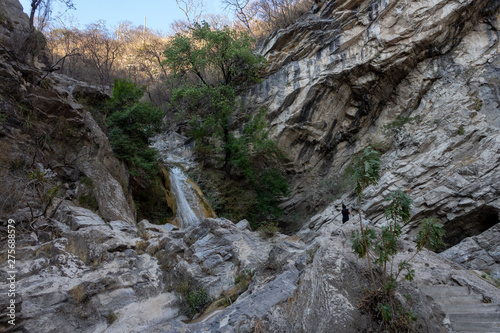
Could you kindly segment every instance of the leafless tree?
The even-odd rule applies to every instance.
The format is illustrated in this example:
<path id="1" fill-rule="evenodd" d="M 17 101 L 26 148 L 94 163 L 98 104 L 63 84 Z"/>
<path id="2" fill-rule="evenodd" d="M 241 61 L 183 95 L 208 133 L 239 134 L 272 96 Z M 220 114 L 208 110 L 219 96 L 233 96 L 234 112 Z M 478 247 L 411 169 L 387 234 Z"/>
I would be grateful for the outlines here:
<path id="1" fill-rule="evenodd" d="M 47 23 L 50 19 L 52 12 L 53 4 L 53 0 L 31 0 L 31 9 L 30 14 L 29 25 L 30 29 L 34 29 L 34 25 L 35 17 L 37 18 L 37 29 L 41 31 L 44 29 Z M 73 0 L 55 0 L 64 4 L 67 9 L 75 9 L 73 2 Z"/>
<path id="2" fill-rule="evenodd" d="M 228 16 L 217 14 L 208 14 L 203 16 L 203 19 L 209 24 L 212 29 L 220 30 L 227 26 L 231 26 L 231 21 L 226 17 Z"/>
<path id="3" fill-rule="evenodd" d="M 246 9 L 251 0 L 223 0 L 222 2 L 226 9 L 231 9 L 235 13 L 237 18 L 241 21 L 252 36 L 252 37 L 256 39 L 256 37 L 252 30 L 251 26 L 252 18 L 248 13 Z"/>
<path id="4" fill-rule="evenodd" d="M 104 21 L 99 21 L 89 25 L 83 33 L 80 40 L 80 48 L 83 59 L 83 61 L 91 65 L 96 71 L 103 90 L 104 92 L 105 87 L 111 83 L 111 73 L 113 65 L 119 54 L 121 46 L 119 42 L 109 31 L 105 25 Z"/>
<path id="5" fill-rule="evenodd" d="M 172 22 L 170 26 L 171 30 L 171 34 L 175 34 L 180 33 L 180 34 L 187 33 L 189 30 L 190 25 L 189 24 L 186 20 L 179 19 Z"/>
<path id="6" fill-rule="evenodd" d="M 204 9 L 204 5 L 203 0 L 175 0 L 180 10 L 184 13 L 189 24 L 191 27 L 194 23 L 198 23 L 202 15 Z"/>

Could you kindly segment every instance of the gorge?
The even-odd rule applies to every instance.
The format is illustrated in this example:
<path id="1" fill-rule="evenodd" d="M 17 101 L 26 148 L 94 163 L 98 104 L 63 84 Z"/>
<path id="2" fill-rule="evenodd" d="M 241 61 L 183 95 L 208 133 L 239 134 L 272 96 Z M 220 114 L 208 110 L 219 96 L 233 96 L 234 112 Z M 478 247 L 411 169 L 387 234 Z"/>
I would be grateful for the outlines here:
<path id="1" fill-rule="evenodd" d="M 225 216 L 217 216 L 194 179 L 189 179 L 191 169 L 201 168 L 182 121 L 150 140 L 161 161 L 161 190 L 158 196 L 169 214 L 168 223 L 158 224 L 137 217 L 140 211 L 129 166 L 115 156 L 108 137 L 88 102 L 108 98 L 100 89 L 58 73 L 49 73 L 43 35 L 28 28 L 28 18 L 17 0 L 0 0 L 0 202 L 2 225 L 0 257 L 0 328 L 7 332 L 384 332 L 383 325 L 358 306 L 371 282 L 367 262 L 353 253 L 351 241 L 361 215 L 367 226 L 378 228 L 388 225 L 386 196 L 399 188 L 414 200 L 408 224 L 402 228 L 396 260 L 412 260 L 415 275 L 411 283 L 400 278 L 395 296 L 401 304 L 410 305 L 416 316 L 413 332 L 495 332 L 500 330 L 500 2 L 496 0 L 316 0 L 309 11 L 285 28 L 276 31 L 258 45 L 256 52 L 267 59 L 260 81 L 238 91 L 238 99 L 255 114 L 264 107 L 270 138 L 285 155 L 284 172 L 290 185 L 290 195 L 281 198 L 281 232 L 271 235 L 253 230 L 246 219 L 232 221 Z M 381 152 L 381 177 L 378 184 L 367 187 L 360 206 L 351 185 L 342 179 L 352 159 L 370 145 Z M 415 242 L 421 220 L 434 217 L 443 227 L 445 245 L 438 254 L 427 249 L 416 253 Z M 15 221 L 15 265 L 9 269 L 8 247 L 9 219 Z M 10 297 L 8 278 L 15 269 L 16 297 Z M 343 225 L 340 210 L 343 203 L 351 210 L 350 221 Z M 6 310 L 12 299 L 15 305 L 15 325 L 10 324 Z M 243 134 L 239 113 L 235 113 L 232 131 Z"/>

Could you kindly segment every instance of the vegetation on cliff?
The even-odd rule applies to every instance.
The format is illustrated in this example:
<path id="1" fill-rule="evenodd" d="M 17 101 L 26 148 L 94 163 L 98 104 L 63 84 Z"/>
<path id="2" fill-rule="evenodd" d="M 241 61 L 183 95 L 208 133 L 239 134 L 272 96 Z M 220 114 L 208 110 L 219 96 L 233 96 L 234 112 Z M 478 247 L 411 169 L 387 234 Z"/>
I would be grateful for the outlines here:
<path id="1" fill-rule="evenodd" d="M 213 207 L 221 213 L 228 213 L 237 218 L 249 218 L 255 228 L 263 223 L 276 220 L 281 214 L 278 198 L 288 192 L 288 187 L 281 173 L 276 167 L 279 161 L 279 152 L 269 137 L 263 109 L 256 114 L 249 113 L 245 105 L 239 102 L 236 91 L 246 84 L 258 81 L 258 70 L 264 62 L 263 57 L 252 53 L 252 39 L 244 32 L 233 30 L 227 27 L 213 30 L 207 22 L 202 24 L 195 24 L 188 34 L 176 34 L 168 44 L 164 53 L 166 60 L 162 63 L 171 75 L 170 80 L 175 83 L 173 88 L 170 109 L 178 118 L 188 120 L 188 135 L 195 140 L 197 156 L 206 169 L 221 170 L 219 177 L 229 178 L 233 186 L 244 188 L 250 195 L 241 216 L 235 216 L 233 209 L 223 197 L 221 207 Z"/>
<path id="2" fill-rule="evenodd" d="M 408 305 L 404 305 L 396 296 L 399 276 L 410 282 L 414 279 L 415 272 L 410 262 L 418 253 L 426 248 L 434 250 L 443 245 L 442 239 L 445 234 L 441 226 L 432 219 L 426 219 L 420 222 L 421 227 L 416 238 L 415 253 L 409 260 L 396 262 L 396 257 L 399 251 L 398 243 L 402 234 L 402 227 L 409 223 L 411 217 L 410 210 L 412 199 L 400 189 L 388 195 L 386 200 L 390 202 L 385 211 L 387 223 L 380 231 L 364 227 L 360 212 L 359 217 L 360 232 L 356 231 L 351 235 L 352 249 L 361 259 L 366 257 L 372 282 L 372 290 L 366 292 L 365 297 L 361 300 L 360 307 L 365 311 L 371 314 L 373 318 L 383 321 L 387 329 L 392 332 L 408 331 L 416 320 L 417 316 Z M 369 146 L 361 153 L 353 158 L 348 171 L 356 183 L 355 192 L 358 197 L 358 203 L 361 208 L 363 197 L 363 191 L 370 185 L 376 185 L 380 179 L 380 153 Z M 374 262 L 380 269 L 376 270 L 371 266 Z"/>

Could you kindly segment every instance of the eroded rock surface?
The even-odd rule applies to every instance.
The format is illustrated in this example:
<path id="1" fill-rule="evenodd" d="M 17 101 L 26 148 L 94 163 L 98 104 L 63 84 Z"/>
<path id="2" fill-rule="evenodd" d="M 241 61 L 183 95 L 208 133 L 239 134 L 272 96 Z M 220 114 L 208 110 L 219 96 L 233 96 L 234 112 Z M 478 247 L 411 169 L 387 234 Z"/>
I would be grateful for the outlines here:
<path id="1" fill-rule="evenodd" d="M 156 319 L 177 317 L 178 311 L 176 307 L 177 297 L 164 292 L 163 272 L 156 259 L 147 254 L 139 254 L 136 248 L 142 239 L 138 237 L 136 228 L 123 221 L 104 222 L 99 216 L 89 210 L 65 202 L 56 219 L 42 228 L 55 235 L 54 240 L 42 243 L 35 239 L 19 244 L 16 249 L 17 288 L 18 314 L 15 327 L 6 324 L 3 328 L 15 331 L 38 332 L 102 332 L 107 329 L 111 332 L 123 332 L 152 320 L 151 315 Z M 6 250 L 2 254 L 0 275 L 5 282 L 7 276 Z M 2 293 L 7 293 L 5 283 L 0 288 Z M 152 311 L 157 308 L 156 312 L 148 313 L 147 309 Z M 18 240 L 21 241 L 22 235 L 18 234 Z M 138 316 L 129 316 L 135 312 Z"/>
<path id="2" fill-rule="evenodd" d="M 2 16 L 0 23 L 0 70 L 2 78 L 0 86 L 2 116 L 7 120 L 0 125 L 0 146 L 3 152 L 2 165 L 15 167 L 1 168 L 2 186 L 6 192 L 28 192 L 24 197 L 17 199 L 12 198 L 2 199 L 13 202 L 2 206 L 2 214 L 8 211 L 7 207 L 19 205 L 26 207 L 28 202 L 37 215 L 44 210 L 36 201 L 40 201 L 29 187 L 29 179 L 19 180 L 21 174 L 31 172 L 30 168 L 37 165 L 39 171 L 50 173 L 55 186 L 61 186 L 62 198 L 73 198 L 79 194 L 77 188 L 86 176 L 93 185 L 88 189 L 96 200 L 100 214 L 106 220 L 122 220 L 132 224 L 135 223 L 131 198 L 128 193 L 128 175 L 124 167 L 113 155 L 108 139 L 89 113 L 75 99 L 71 93 L 75 81 L 55 74 L 48 75 L 46 67 L 44 43 L 38 45 L 39 40 L 46 42 L 40 32 L 28 30 L 28 18 L 17 1 L 0 1 L 0 12 Z M 22 47 L 36 48 L 36 52 Z M 27 56 L 19 56 L 19 51 Z"/>
<path id="3" fill-rule="evenodd" d="M 476 236 L 466 238 L 463 241 L 441 253 L 442 256 L 460 264 L 469 269 L 478 270 L 491 274 L 492 277 L 500 281 L 500 225 L 499 224 Z"/>
<path id="4" fill-rule="evenodd" d="M 411 192 L 415 203 L 415 216 L 430 214 L 449 222 L 482 208 L 498 210 L 499 183 L 499 89 L 498 1 L 475 1 L 353 1 L 317 1 L 317 7 L 290 27 L 277 32 L 266 41 L 259 51 L 269 59 L 268 75 L 261 84 L 256 85 L 246 97 L 253 102 L 267 107 L 273 135 L 291 160 L 290 171 L 296 173 L 291 196 L 283 205 L 292 214 L 313 215 L 325 206 L 335 194 L 344 191 L 337 183 L 350 158 L 369 144 L 374 144 L 386 152 L 383 166 L 385 173 L 378 186 L 367 192 L 367 202 L 364 206 L 369 218 L 377 222 L 382 218 L 381 199 L 396 187 Z M 415 119 L 385 136 L 383 126 L 392 123 L 398 116 Z M 301 222 L 288 223 L 290 230 L 299 230 Z"/>

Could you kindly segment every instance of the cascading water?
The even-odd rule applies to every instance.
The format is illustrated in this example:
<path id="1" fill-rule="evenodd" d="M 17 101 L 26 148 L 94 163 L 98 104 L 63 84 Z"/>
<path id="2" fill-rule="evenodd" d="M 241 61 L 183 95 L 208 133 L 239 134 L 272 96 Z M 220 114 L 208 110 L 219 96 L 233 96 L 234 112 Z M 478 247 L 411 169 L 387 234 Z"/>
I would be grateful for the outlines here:
<path id="1" fill-rule="evenodd" d="M 200 220 L 206 217 L 215 217 L 214 213 L 208 206 L 201 192 L 194 183 L 191 182 L 183 170 L 188 169 L 193 163 L 193 153 L 190 147 L 185 144 L 187 138 L 175 132 L 169 132 L 159 135 L 154 138 L 151 146 L 157 150 L 163 162 L 169 169 L 170 190 L 175 198 L 176 203 L 175 216 L 176 223 L 182 228 L 186 228 L 198 224 Z"/>
<path id="2" fill-rule="evenodd" d="M 195 225 L 199 223 L 199 216 L 203 216 L 203 215 L 199 208 L 199 200 L 190 184 L 188 183 L 186 174 L 178 167 L 170 167 L 170 174 L 171 192 L 175 195 L 177 206 L 177 211 L 176 218 L 181 228 L 186 228 Z"/>

